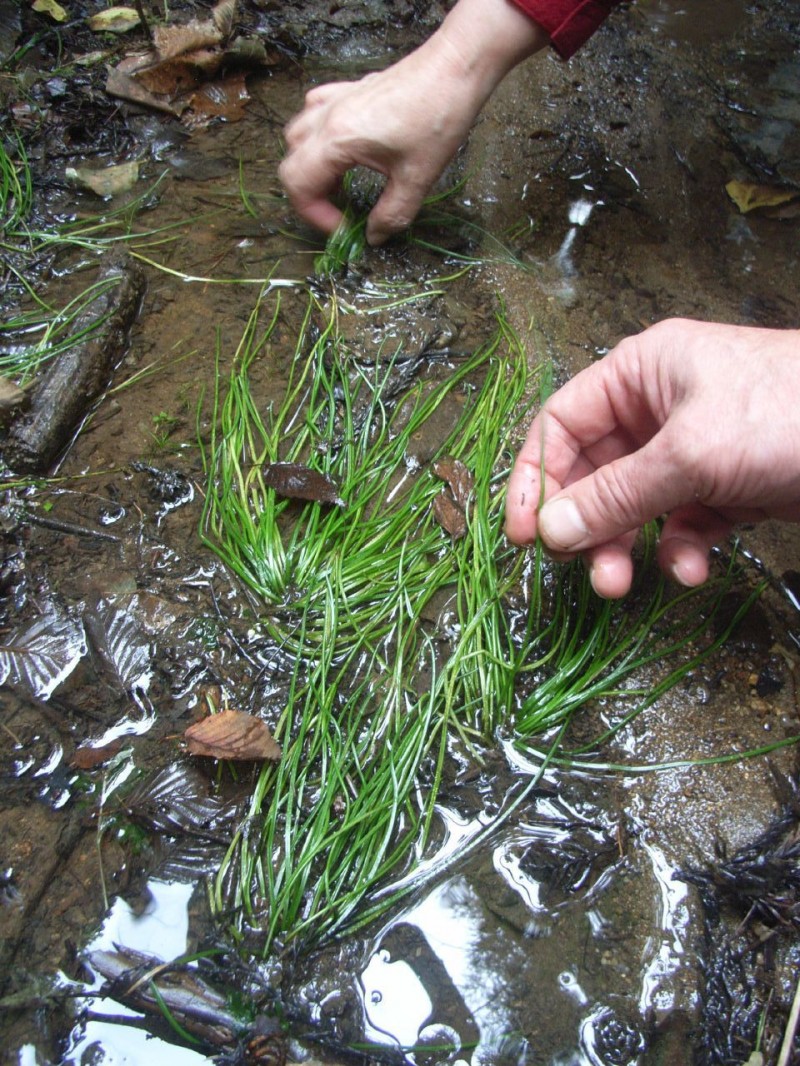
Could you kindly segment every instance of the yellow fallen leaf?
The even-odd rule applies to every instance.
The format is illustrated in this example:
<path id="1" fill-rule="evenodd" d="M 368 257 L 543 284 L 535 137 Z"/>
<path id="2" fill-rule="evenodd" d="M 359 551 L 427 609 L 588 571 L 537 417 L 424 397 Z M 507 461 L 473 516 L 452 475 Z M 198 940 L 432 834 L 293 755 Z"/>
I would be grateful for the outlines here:
<path id="1" fill-rule="evenodd" d="M 116 6 L 105 9 L 88 18 L 88 26 L 95 32 L 101 32 L 124 33 L 138 25 L 141 21 L 138 13 L 133 7 Z"/>
<path id="2" fill-rule="evenodd" d="M 56 22 L 62 22 L 66 20 L 67 16 L 67 11 L 55 0 L 34 0 L 32 6 L 34 11 L 47 14 Z"/>
<path id="3" fill-rule="evenodd" d="M 99 196 L 106 199 L 127 191 L 137 182 L 139 174 L 139 164 L 136 160 L 126 163 L 97 170 L 85 167 L 73 168 L 67 168 L 65 173 L 68 179 L 90 190 Z"/>
<path id="4" fill-rule="evenodd" d="M 789 202 L 800 197 L 800 190 L 733 180 L 727 183 L 725 187 L 728 194 L 739 209 L 741 213 L 747 213 L 754 210 L 775 207 Z"/>

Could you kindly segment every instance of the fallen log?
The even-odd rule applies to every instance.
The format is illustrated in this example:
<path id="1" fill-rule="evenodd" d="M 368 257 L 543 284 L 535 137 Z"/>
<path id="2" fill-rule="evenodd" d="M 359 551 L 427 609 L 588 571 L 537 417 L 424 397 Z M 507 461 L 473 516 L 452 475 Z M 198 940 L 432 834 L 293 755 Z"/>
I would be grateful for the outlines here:
<path id="1" fill-rule="evenodd" d="M 12 471 L 19 473 L 46 473 L 70 441 L 91 404 L 109 383 L 112 373 L 125 353 L 130 329 L 138 311 L 144 290 L 144 273 L 125 251 L 115 250 L 102 261 L 98 278 L 98 294 L 83 311 L 75 323 L 74 336 L 84 338 L 55 358 L 44 376 L 32 389 L 29 408 L 11 426 L 3 448 L 5 461 Z"/>

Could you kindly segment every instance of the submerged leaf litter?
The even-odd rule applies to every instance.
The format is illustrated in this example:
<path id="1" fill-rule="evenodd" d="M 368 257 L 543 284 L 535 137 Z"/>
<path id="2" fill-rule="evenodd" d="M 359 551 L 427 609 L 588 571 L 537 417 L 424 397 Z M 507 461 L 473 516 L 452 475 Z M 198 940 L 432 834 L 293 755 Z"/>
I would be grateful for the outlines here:
<path id="1" fill-rule="evenodd" d="M 487 124 L 475 131 L 480 168 L 459 161 L 467 183 L 433 207 L 411 238 L 379 253 L 346 239 L 323 261 L 318 239 L 299 228 L 275 188 L 279 128 L 301 98 L 292 65 L 252 81 L 249 118 L 182 135 L 172 121 L 130 112 L 122 136 L 143 157 L 139 183 L 96 230 L 97 203 L 81 193 L 60 245 L 35 237 L 55 265 L 47 301 L 63 308 L 82 291 L 101 242 L 121 240 L 147 272 L 147 290 L 126 356 L 56 473 L 7 490 L 2 667 L 5 679 L 3 1029 L 17 1061 L 176 1061 L 504 1063 L 653 1063 L 679 1058 L 690 1044 L 711 1063 L 754 1048 L 760 1024 L 774 1047 L 789 1007 L 795 944 L 781 910 L 765 959 L 736 914 L 738 945 L 775 976 L 769 1009 L 746 965 L 731 966 L 725 934 L 712 941 L 702 916 L 739 903 L 714 891 L 754 861 L 745 839 L 791 863 L 791 800 L 765 782 L 792 773 L 792 749 L 731 767 L 687 765 L 792 739 L 797 731 L 791 601 L 784 598 L 792 544 L 734 569 L 672 616 L 669 593 L 645 567 L 640 593 L 618 609 L 595 602 L 578 570 L 566 574 L 504 544 L 501 527 L 504 475 L 539 389 L 536 368 L 580 340 L 588 350 L 631 330 L 630 315 L 728 311 L 723 301 L 738 291 L 729 248 L 749 263 L 746 306 L 777 323 L 794 290 L 778 271 L 758 295 L 758 256 L 748 243 L 725 243 L 728 289 L 705 283 L 670 291 L 668 269 L 630 251 L 659 225 L 656 209 L 624 179 L 623 143 L 603 145 L 572 99 L 569 69 L 546 66 L 560 112 L 549 136 L 529 140 L 548 214 L 530 219 L 531 160 L 482 154 Z M 280 760 L 226 763 L 186 750 L 184 737 L 235 716 L 235 749 L 256 721 L 275 732 Z M 365 11 L 344 32 L 328 12 L 323 46 L 351 69 L 387 17 Z M 649 22 L 629 13 L 625 60 L 632 69 L 661 27 L 661 7 Z M 261 25 L 286 49 L 304 14 L 295 7 Z M 584 60 L 602 92 L 604 49 L 623 48 L 613 29 Z M 706 825 L 728 835 L 732 859 L 716 868 Z M 778 237 L 754 230 L 751 244 L 780 265 Z M 645 779 L 607 769 L 618 764 L 669 767 Z M 695 962 L 728 981 L 703 995 Z M 743 622 L 744 608 L 765 573 L 772 585 Z M 603 201 L 597 211 L 572 211 L 575 191 Z M 646 136 L 629 116 L 607 136 Z M 784 820 L 763 838 L 756 831 L 780 805 Z M 3 334 L 25 346 L 30 316 Z M 606 259 L 625 248 L 623 285 Z M 714 248 L 698 245 L 695 269 L 714 263 Z M 748 805 L 726 822 L 737 789 Z M 732 1010 L 719 988 L 741 989 Z"/>

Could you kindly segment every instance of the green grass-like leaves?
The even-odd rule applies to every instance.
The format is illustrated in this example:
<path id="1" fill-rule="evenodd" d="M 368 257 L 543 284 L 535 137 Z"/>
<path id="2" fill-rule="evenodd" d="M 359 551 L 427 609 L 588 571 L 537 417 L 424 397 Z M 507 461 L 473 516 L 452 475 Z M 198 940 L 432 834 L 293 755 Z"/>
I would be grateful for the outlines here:
<path id="1" fill-rule="evenodd" d="M 669 601 L 661 580 L 633 607 L 598 601 L 579 565 L 552 571 L 538 549 L 530 556 L 511 549 L 502 535 L 503 487 L 513 443 L 529 413 L 532 378 L 522 346 L 501 314 L 486 344 L 442 375 L 421 378 L 395 405 L 383 399 L 398 352 L 384 354 L 383 367 L 366 369 L 354 362 L 337 332 L 335 309 L 326 317 L 310 297 L 281 402 L 262 412 L 251 391 L 250 374 L 256 359 L 268 358 L 281 307 L 276 294 L 260 300 L 249 320 L 225 386 L 220 380 L 215 400 L 203 536 L 263 603 L 262 627 L 294 663 L 277 732 L 284 758 L 262 770 L 244 826 L 234 842 L 218 882 L 216 903 L 262 921 L 268 942 L 325 937 L 391 905 L 395 896 L 385 888 L 425 852 L 449 744 L 467 745 L 479 759 L 481 748 L 501 735 L 538 759 L 542 738 L 563 733 L 575 711 L 590 700 L 619 694 L 631 674 L 703 637 L 721 588 Z M 453 417 L 439 452 L 464 461 L 475 477 L 466 536 L 454 542 L 435 521 L 431 504 L 442 487 L 427 464 L 417 471 L 406 464 L 413 436 L 443 404 Z M 346 504 L 343 508 L 281 501 L 262 479 L 263 464 L 277 460 L 303 462 L 336 480 Z M 690 657 L 648 692 L 625 692 L 627 705 L 645 706 L 695 664 Z M 510 610 L 511 596 L 526 603 L 525 612 Z"/>

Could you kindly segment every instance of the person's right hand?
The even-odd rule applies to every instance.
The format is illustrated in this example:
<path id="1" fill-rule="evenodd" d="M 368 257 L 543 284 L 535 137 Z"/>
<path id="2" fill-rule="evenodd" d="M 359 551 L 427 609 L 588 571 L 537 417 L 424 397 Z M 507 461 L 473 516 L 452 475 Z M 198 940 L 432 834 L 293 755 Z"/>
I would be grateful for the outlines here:
<path id="1" fill-rule="evenodd" d="M 647 521 L 666 514 L 657 552 L 661 568 L 685 586 L 700 585 L 708 576 L 708 550 L 725 537 L 736 523 L 775 518 L 800 522 L 800 331 L 759 329 L 677 319 L 665 321 L 621 342 L 607 356 L 580 373 L 549 398 L 534 421 L 510 477 L 506 508 L 506 533 L 512 542 L 529 545 L 539 533 L 552 556 L 562 560 L 581 554 L 589 565 L 594 590 L 608 598 L 627 593 L 632 575 L 631 549 L 638 529 Z"/>
<path id="2" fill-rule="evenodd" d="M 368 219 L 366 235 L 369 244 L 379 244 L 411 223 L 428 192 L 459 147 L 488 96 L 512 66 L 548 42 L 542 29 L 507 0 L 460 0 L 437 32 L 414 52 L 387 69 L 354 82 L 328 83 L 307 93 L 304 110 L 291 121 L 286 130 L 287 154 L 278 171 L 296 213 L 324 232 L 333 232 L 343 215 L 332 201 L 347 170 L 360 164 L 385 176 L 386 184 Z"/>

